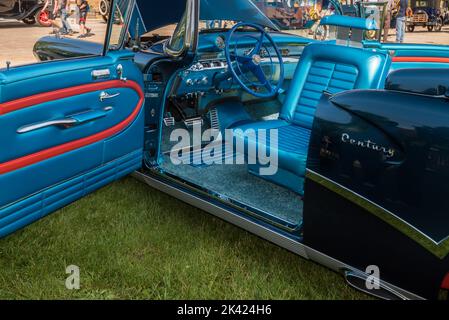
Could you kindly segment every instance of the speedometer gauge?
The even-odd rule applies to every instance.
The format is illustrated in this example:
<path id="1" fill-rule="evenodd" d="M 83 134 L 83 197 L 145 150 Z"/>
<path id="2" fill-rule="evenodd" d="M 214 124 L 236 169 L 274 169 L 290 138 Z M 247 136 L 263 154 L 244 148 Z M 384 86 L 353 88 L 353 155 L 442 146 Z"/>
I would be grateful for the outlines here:
<path id="1" fill-rule="evenodd" d="M 218 36 L 215 41 L 215 45 L 216 45 L 218 49 L 222 50 L 225 49 L 225 40 L 223 36 Z"/>

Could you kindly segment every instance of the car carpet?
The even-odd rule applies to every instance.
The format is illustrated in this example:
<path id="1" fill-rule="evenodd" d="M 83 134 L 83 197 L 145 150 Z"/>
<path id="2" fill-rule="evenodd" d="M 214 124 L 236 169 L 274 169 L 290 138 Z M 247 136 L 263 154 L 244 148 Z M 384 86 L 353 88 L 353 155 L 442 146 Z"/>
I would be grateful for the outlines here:
<path id="1" fill-rule="evenodd" d="M 300 225 L 302 221 L 303 201 L 299 195 L 289 190 L 270 182 L 249 173 L 247 165 L 218 165 L 190 164 L 174 165 L 170 159 L 170 151 L 176 142 L 170 142 L 170 134 L 173 130 L 181 128 L 185 129 L 184 125 L 178 122 L 169 129 L 164 127 L 161 146 L 161 169 L 186 181 L 231 199 L 245 205 L 270 214 L 292 225 Z M 276 117 L 276 114 L 271 114 L 277 111 L 275 104 L 273 102 L 273 108 L 267 112 L 257 104 L 245 106 L 247 110 L 255 118 L 269 118 Z M 223 160 L 232 156 L 223 151 Z M 185 153 L 193 161 L 194 154 Z M 203 130 L 210 128 L 206 125 Z"/>
<path id="2" fill-rule="evenodd" d="M 224 165 L 217 164 L 206 166 L 193 166 L 189 164 L 174 165 L 170 159 L 169 155 L 165 154 L 162 159 L 161 169 L 186 181 L 218 194 L 224 198 L 228 198 L 248 206 L 270 214 L 286 222 L 291 225 L 300 225 L 302 220 L 303 202 L 300 196 L 289 190 L 260 178 L 249 173 L 246 165 Z"/>

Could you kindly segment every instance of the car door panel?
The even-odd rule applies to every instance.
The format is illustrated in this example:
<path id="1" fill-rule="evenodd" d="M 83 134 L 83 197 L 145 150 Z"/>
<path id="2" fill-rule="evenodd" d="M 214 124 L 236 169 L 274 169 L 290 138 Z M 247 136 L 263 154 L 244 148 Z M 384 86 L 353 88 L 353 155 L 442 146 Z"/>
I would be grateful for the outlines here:
<path id="1" fill-rule="evenodd" d="M 6 173 L 32 161 L 38 161 L 40 157 L 47 157 L 48 150 L 53 149 L 52 154 L 76 148 L 81 144 L 90 143 L 81 139 L 89 136 L 89 140 L 97 140 L 109 135 L 114 131 L 119 132 L 121 127 L 125 126 L 136 117 L 134 113 L 139 107 L 139 93 L 130 87 L 118 87 L 123 84 L 108 80 L 102 87 L 110 87 L 109 92 L 121 95 L 111 100 L 100 101 L 99 97 L 101 93 L 106 91 L 97 90 L 87 93 L 37 104 L 4 114 L 0 118 L 0 127 L 2 131 L 0 138 L 0 144 L 4 150 L 0 156 L 0 173 Z M 104 117 L 69 127 L 54 125 L 19 134 L 19 130 L 53 121 L 68 119 L 75 119 L 80 115 L 87 115 L 96 112 L 104 112 Z M 30 155 L 36 155 L 34 159 L 25 159 Z M 122 85 L 131 85 L 129 82 Z M 14 146 L 21 146 L 19 149 Z M 134 109 L 129 107 L 134 105 Z"/>
<path id="2" fill-rule="evenodd" d="M 12 69 L 0 74 L 0 191 L 0 238 L 105 185 L 141 167 L 142 159 L 144 116 L 143 106 L 144 100 L 142 75 L 131 59 L 132 55 L 125 53 L 112 53 L 107 56 L 42 64 Z M 54 125 L 38 127 L 50 121 L 58 121 L 62 119 L 76 120 L 70 126 Z M 116 71 L 118 64 L 122 65 L 127 80 L 121 80 Z M 97 70 L 108 71 L 103 79 L 95 79 L 92 73 Z M 100 96 L 104 91 L 111 97 L 101 101 Z M 33 129 L 20 133 L 25 128 Z"/>

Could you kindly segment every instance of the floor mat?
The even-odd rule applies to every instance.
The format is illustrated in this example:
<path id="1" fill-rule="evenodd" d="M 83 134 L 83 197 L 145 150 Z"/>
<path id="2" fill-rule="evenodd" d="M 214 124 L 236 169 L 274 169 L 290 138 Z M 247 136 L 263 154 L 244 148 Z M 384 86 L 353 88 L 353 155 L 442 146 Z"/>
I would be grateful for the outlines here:
<path id="1" fill-rule="evenodd" d="M 169 155 L 163 155 L 163 161 L 161 168 L 168 173 L 179 177 L 187 181 L 231 199 L 264 212 L 269 213 L 291 225 L 299 225 L 302 220 L 303 202 L 300 196 L 289 190 L 255 176 L 249 173 L 246 165 L 220 165 L 216 164 L 208 166 L 193 166 L 188 164 L 174 165 L 171 161 Z"/>
<path id="2" fill-rule="evenodd" d="M 204 167 L 212 165 L 219 163 L 226 163 L 227 159 L 233 158 L 238 154 L 231 148 L 227 148 L 225 143 L 221 143 L 215 148 L 213 148 L 209 154 L 207 159 L 204 158 L 203 148 L 190 148 L 190 150 L 178 150 L 177 159 L 181 161 L 194 167 Z M 171 152 L 165 152 L 165 156 L 170 157 Z"/>

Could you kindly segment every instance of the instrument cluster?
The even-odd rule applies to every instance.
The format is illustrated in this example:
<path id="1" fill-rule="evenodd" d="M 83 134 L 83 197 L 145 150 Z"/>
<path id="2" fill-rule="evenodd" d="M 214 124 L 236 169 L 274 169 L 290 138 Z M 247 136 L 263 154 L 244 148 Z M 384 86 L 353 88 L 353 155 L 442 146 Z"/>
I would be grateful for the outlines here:
<path id="1" fill-rule="evenodd" d="M 223 74 L 227 72 L 228 65 L 225 59 L 208 59 L 206 60 L 200 60 L 192 65 L 191 67 L 184 71 L 180 75 L 180 84 L 178 90 L 178 94 L 184 94 L 194 92 L 206 92 L 213 89 L 220 89 L 215 87 L 214 80 L 218 74 Z"/>
<path id="2" fill-rule="evenodd" d="M 194 72 L 207 70 L 227 68 L 227 64 L 226 60 L 201 60 L 203 61 L 199 61 L 190 67 L 188 70 Z"/>

